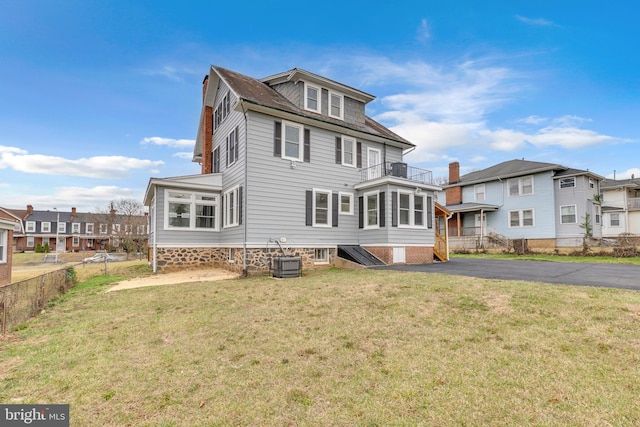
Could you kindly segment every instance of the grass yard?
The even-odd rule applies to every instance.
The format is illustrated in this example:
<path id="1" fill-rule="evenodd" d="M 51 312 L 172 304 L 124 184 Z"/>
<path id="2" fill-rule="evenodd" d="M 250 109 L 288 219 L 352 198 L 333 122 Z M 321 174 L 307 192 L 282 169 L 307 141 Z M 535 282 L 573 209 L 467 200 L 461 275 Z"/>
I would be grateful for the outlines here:
<path id="1" fill-rule="evenodd" d="M 301 279 L 278 280 L 262 277 L 207 283 L 196 283 L 104 293 L 109 277 L 99 276 L 71 291 L 43 314 L 26 325 L 9 341 L 0 342 L 0 403 L 71 403 L 71 425 L 131 426 L 296 426 L 341 425 L 376 426 L 455 425 L 640 426 L 640 293 L 632 291 L 465 278 L 438 274 L 328 270 L 308 273 Z"/>

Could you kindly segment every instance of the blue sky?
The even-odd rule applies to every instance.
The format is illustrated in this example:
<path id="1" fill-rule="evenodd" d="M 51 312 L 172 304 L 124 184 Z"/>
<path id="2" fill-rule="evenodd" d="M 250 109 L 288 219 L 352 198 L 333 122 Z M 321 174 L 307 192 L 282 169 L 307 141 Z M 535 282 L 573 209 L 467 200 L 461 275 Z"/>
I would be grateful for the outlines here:
<path id="1" fill-rule="evenodd" d="M 378 98 L 367 106 L 369 115 L 419 146 L 405 158 L 409 164 L 432 170 L 436 177 L 447 176 L 447 163 L 459 160 L 463 174 L 515 158 L 554 163 L 592 171 L 606 177 L 640 177 L 640 48 L 640 27 L 636 22 L 640 7 L 636 2 L 568 1 L 471 1 L 401 1 L 397 2 L 329 1 L 313 4 L 272 2 L 207 2 L 56 0 L 0 0 L 0 207 L 50 209 L 94 211 L 119 198 L 142 199 L 149 178 L 199 173 L 199 166 L 190 161 L 199 118 L 202 80 L 212 63 L 258 78 L 299 67 L 374 94 Z"/>

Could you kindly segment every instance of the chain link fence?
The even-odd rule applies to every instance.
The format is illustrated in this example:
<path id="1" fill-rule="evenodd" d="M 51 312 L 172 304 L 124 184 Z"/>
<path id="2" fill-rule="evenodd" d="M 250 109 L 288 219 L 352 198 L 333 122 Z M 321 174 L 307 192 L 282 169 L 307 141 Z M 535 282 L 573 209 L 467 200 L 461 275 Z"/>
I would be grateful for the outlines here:
<path id="1" fill-rule="evenodd" d="M 0 286 L 0 332 L 3 336 L 44 309 L 48 301 L 64 293 L 75 284 L 75 272 L 71 266 L 28 279 Z"/>

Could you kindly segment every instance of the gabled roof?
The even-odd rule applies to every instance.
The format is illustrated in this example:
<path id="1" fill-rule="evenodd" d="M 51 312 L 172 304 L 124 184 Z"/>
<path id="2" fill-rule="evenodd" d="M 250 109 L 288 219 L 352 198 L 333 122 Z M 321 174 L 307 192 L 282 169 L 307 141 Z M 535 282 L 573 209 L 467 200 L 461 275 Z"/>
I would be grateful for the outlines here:
<path id="1" fill-rule="evenodd" d="M 204 105 L 213 106 L 220 79 L 224 82 L 240 101 L 234 108 L 239 109 L 251 109 L 282 117 L 295 116 L 297 120 L 313 123 L 318 126 L 338 129 L 342 132 L 354 135 L 354 131 L 405 149 L 412 148 L 416 146 L 366 115 L 364 125 L 360 125 L 333 118 L 302 109 L 295 105 L 268 84 L 288 80 L 297 81 L 304 78 L 312 78 L 337 88 L 346 95 L 364 102 L 375 98 L 368 94 L 303 70 L 295 69 L 260 80 L 217 66 L 211 66 L 202 112 L 204 115 Z M 194 162 L 200 158 L 202 150 L 202 116 L 201 118 L 194 153 Z"/>
<path id="2" fill-rule="evenodd" d="M 460 177 L 459 183 L 450 183 L 447 187 L 472 184 L 497 180 L 550 171 L 563 171 L 569 169 L 561 165 L 548 163 L 529 161 L 518 159 L 506 161 L 482 170 L 469 173 Z"/>
<path id="3" fill-rule="evenodd" d="M 640 179 L 636 178 L 634 179 L 622 179 L 624 180 L 604 179 L 601 185 L 601 189 L 604 190 L 620 188 L 640 188 Z"/>
<path id="4" fill-rule="evenodd" d="M 571 168 L 567 168 L 566 170 L 556 172 L 554 178 L 566 177 L 579 176 L 585 175 L 590 176 L 597 179 L 602 180 L 605 178 L 587 170 L 583 170 Z"/>

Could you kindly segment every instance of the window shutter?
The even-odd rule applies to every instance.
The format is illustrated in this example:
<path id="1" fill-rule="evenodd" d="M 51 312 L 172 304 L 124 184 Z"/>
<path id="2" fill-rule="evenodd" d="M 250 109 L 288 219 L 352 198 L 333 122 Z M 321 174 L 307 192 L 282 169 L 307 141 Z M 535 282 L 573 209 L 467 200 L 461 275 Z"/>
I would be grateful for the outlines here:
<path id="1" fill-rule="evenodd" d="M 362 168 L 362 146 L 361 142 L 357 142 L 357 166 L 358 168 Z"/>
<path id="2" fill-rule="evenodd" d="M 385 192 L 380 192 L 379 195 L 379 226 L 381 227 L 385 227 L 385 207 L 386 201 L 385 196 Z"/>
<path id="3" fill-rule="evenodd" d="M 427 196 L 427 226 L 429 229 L 433 228 L 433 199 L 431 196 Z"/>
<path id="4" fill-rule="evenodd" d="M 332 193 L 332 226 L 334 227 L 338 227 L 339 207 L 339 194 L 337 193 Z"/>
<path id="5" fill-rule="evenodd" d="M 225 198 L 223 193 L 220 199 L 221 200 L 220 219 L 220 227 L 223 228 L 224 228 L 224 222 L 225 212 L 224 214 Z"/>
<path id="6" fill-rule="evenodd" d="M 313 191 L 307 189 L 306 194 L 306 225 L 308 226 L 312 226 L 313 224 Z"/>
<path id="7" fill-rule="evenodd" d="M 397 227 L 398 225 L 398 214 L 397 209 L 398 211 L 398 192 L 394 191 L 393 193 L 392 191 L 392 227 Z"/>
<path id="8" fill-rule="evenodd" d="M 341 137 L 337 136 L 335 139 L 335 163 L 337 164 L 341 164 L 342 162 L 342 141 Z"/>
<path id="9" fill-rule="evenodd" d="M 227 168 L 229 166 L 230 158 L 230 136 L 232 135 L 230 135 L 226 137 L 226 164 Z"/>
<path id="10" fill-rule="evenodd" d="M 304 131 L 304 144 L 303 161 L 306 162 L 310 162 L 310 129 L 305 128 Z"/>
<path id="11" fill-rule="evenodd" d="M 238 189 L 238 204 L 237 202 L 238 208 L 238 224 L 242 226 L 243 220 L 243 188 L 241 185 Z"/>
<path id="12" fill-rule="evenodd" d="M 358 198 L 358 202 L 359 222 L 359 227 L 361 230 L 364 226 L 364 211 L 363 213 L 364 207 L 364 198 L 365 197 L 361 196 Z"/>
<path id="13" fill-rule="evenodd" d="M 274 122 L 274 156 L 277 157 L 281 157 L 282 137 L 282 123 L 278 121 Z"/>

